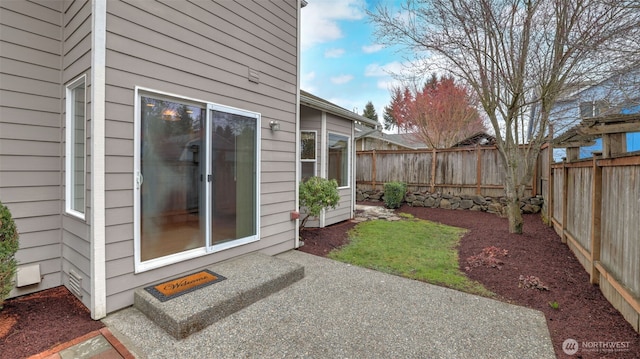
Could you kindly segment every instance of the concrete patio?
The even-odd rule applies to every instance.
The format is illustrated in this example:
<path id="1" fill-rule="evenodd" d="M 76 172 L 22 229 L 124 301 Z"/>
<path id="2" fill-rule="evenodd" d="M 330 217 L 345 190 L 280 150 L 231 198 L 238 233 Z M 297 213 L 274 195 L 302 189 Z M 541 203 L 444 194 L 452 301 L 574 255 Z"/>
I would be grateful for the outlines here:
<path id="1" fill-rule="evenodd" d="M 109 315 L 104 321 L 117 338 L 138 358 L 276 358 L 287 357 L 312 358 L 556 358 L 543 314 L 538 311 L 342 263 L 296 251 L 289 251 L 275 258 L 304 266 L 304 278 L 273 294 L 238 311 L 183 339 L 177 340 L 133 307 Z"/>

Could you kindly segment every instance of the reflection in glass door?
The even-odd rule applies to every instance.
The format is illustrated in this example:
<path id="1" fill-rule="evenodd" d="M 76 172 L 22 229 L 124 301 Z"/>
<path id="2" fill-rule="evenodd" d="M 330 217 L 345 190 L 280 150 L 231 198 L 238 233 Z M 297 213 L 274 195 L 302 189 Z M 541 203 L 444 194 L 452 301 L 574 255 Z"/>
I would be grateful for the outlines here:
<path id="1" fill-rule="evenodd" d="M 259 198 L 258 194 L 259 172 L 259 114 L 212 104 L 198 104 L 162 97 L 140 96 L 139 148 L 139 176 L 137 180 L 138 198 L 138 233 L 139 263 L 145 262 L 143 268 L 153 268 L 207 253 L 259 240 Z"/>
<path id="2" fill-rule="evenodd" d="M 141 97 L 141 144 L 140 168 L 143 181 L 140 187 L 141 195 L 140 221 L 141 225 L 140 248 L 140 259 L 144 261 L 205 246 L 204 209 L 201 198 L 203 192 L 203 168 L 204 160 L 202 124 L 205 118 L 205 108 L 147 97 Z"/>
<path id="3" fill-rule="evenodd" d="M 211 110 L 210 138 L 211 192 L 210 196 L 211 206 L 211 243 L 214 249 L 221 244 L 240 239 L 247 239 L 257 234 L 257 143 L 257 121 L 255 117 L 248 117 L 241 114 L 224 111 Z"/>

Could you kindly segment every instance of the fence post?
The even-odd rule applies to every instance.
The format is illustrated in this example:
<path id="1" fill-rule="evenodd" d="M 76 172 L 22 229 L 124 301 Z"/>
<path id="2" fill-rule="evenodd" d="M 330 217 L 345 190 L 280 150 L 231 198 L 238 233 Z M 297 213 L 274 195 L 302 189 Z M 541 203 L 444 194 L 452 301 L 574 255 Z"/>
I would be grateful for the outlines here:
<path id="1" fill-rule="evenodd" d="M 568 201 L 568 194 L 569 184 L 568 186 L 569 178 L 569 170 L 568 163 L 565 161 L 563 164 L 563 172 L 562 207 L 562 225 L 561 242 L 566 244 L 567 240 L 566 232 L 567 230 L 567 223 L 568 211 L 567 207 Z"/>
<path id="2" fill-rule="evenodd" d="M 551 147 L 551 143 L 549 143 L 548 167 L 547 168 L 548 172 L 547 179 L 548 182 L 547 195 L 550 198 L 544 198 L 547 208 L 547 217 L 549 225 L 553 227 L 554 205 L 555 200 L 554 198 L 555 192 L 554 194 L 555 183 L 554 174 L 554 170 L 552 166 L 553 160 L 553 148 Z"/>
<path id="3" fill-rule="evenodd" d="M 547 195 L 549 198 L 544 198 L 544 202 L 547 207 L 547 217 L 549 226 L 553 227 L 553 220 L 554 210 L 553 208 L 555 200 L 554 197 L 554 170 L 552 166 L 554 162 L 553 149 L 554 125 L 550 123 L 549 127 L 549 131 L 547 139 L 547 151 L 548 149 L 547 158 L 547 187 Z"/>
<path id="4" fill-rule="evenodd" d="M 436 157 L 437 153 L 435 147 L 433 147 L 432 150 L 432 157 L 431 172 L 430 191 L 431 193 L 435 193 L 436 167 Z"/>
<path id="5" fill-rule="evenodd" d="M 481 151 L 482 151 L 481 147 L 477 146 L 476 145 L 477 159 L 477 169 L 476 190 L 476 194 L 479 195 L 481 194 L 482 174 L 482 155 Z"/>
<path id="6" fill-rule="evenodd" d="M 590 240 L 591 244 L 591 251 L 590 264 L 591 268 L 590 273 L 590 282 L 593 284 L 598 284 L 600 275 L 595 263 L 600 260 L 601 244 L 601 219 L 602 197 L 602 167 L 598 166 L 598 156 L 594 156 L 593 160 L 592 175 L 592 187 L 591 198 L 592 202 L 591 219 L 591 236 Z"/>
<path id="7" fill-rule="evenodd" d="M 373 149 L 372 154 L 372 171 L 371 175 L 372 181 L 372 190 L 375 191 L 376 189 L 376 151 L 377 150 Z"/>
<path id="8" fill-rule="evenodd" d="M 538 184 L 537 184 L 539 176 L 539 152 L 534 162 L 534 169 L 532 177 L 532 197 L 535 197 L 538 193 L 537 194 L 538 188 Z"/>

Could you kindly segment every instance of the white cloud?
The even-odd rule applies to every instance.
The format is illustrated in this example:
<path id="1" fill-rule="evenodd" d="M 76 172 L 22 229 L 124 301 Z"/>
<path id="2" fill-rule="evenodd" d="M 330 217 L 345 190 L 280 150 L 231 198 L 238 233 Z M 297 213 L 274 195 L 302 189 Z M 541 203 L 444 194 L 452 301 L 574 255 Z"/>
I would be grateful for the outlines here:
<path id="1" fill-rule="evenodd" d="M 353 80 L 354 76 L 352 75 L 339 75 L 341 76 L 331 77 L 331 79 L 330 79 L 333 84 L 343 84 L 347 83 L 352 80 Z"/>
<path id="2" fill-rule="evenodd" d="M 325 58 L 338 58 L 342 56 L 345 52 L 345 50 L 340 48 L 333 48 L 333 49 L 326 50 L 324 54 Z"/>
<path id="3" fill-rule="evenodd" d="M 333 41 L 343 37 L 343 33 L 338 24 L 339 20 L 359 20 L 365 17 L 363 0 L 317 0 L 310 1 L 306 7 L 302 9 L 301 28 L 301 39 L 302 49 L 307 48 L 317 44 Z"/>
<path id="4" fill-rule="evenodd" d="M 316 76 L 315 72 L 312 71 L 304 74 L 301 74 L 300 81 L 301 85 L 300 83 L 301 88 L 308 92 L 312 93 L 316 90 L 315 86 L 311 85 Z"/>
<path id="5" fill-rule="evenodd" d="M 379 44 L 373 44 L 371 45 L 366 45 L 362 46 L 362 50 L 363 52 L 368 54 L 377 52 L 383 49 L 384 47 L 383 45 Z"/>
<path id="6" fill-rule="evenodd" d="M 394 88 L 398 88 L 403 86 L 403 85 L 402 81 L 395 79 L 388 78 L 390 79 L 380 80 L 379 80 L 376 87 L 380 89 L 387 90 L 391 91 Z"/>
<path id="7" fill-rule="evenodd" d="M 381 65 L 376 63 L 367 65 L 365 69 L 365 76 L 370 77 L 384 77 L 389 76 L 392 74 L 398 74 L 403 72 L 406 68 L 405 64 L 396 61 L 387 64 Z"/>
<path id="8" fill-rule="evenodd" d="M 310 81 L 314 80 L 316 75 L 314 71 L 312 71 L 307 73 L 301 74 L 301 81 Z"/>

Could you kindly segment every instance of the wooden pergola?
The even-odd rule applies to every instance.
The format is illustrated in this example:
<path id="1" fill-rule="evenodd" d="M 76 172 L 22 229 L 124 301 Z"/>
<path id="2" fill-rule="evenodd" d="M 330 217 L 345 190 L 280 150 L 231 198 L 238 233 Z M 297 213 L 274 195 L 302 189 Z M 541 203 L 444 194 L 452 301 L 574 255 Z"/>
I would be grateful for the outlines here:
<path id="1" fill-rule="evenodd" d="M 579 151 L 579 147 L 593 145 L 596 138 L 602 137 L 603 143 L 602 158 L 610 158 L 618 156 L 627 152 L 626 133 L 640 131 L 640 114 L 613 114 L 600 117 L 596 117 L 584 119 L 580 124 L 570 129 L 552 141 L 554 148 L 567 148 L 567 161 L 571 162 L 578 159 Z"/>

